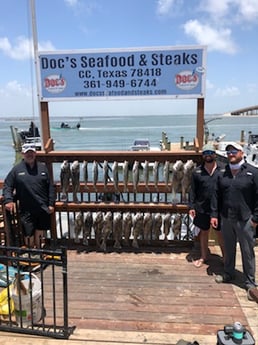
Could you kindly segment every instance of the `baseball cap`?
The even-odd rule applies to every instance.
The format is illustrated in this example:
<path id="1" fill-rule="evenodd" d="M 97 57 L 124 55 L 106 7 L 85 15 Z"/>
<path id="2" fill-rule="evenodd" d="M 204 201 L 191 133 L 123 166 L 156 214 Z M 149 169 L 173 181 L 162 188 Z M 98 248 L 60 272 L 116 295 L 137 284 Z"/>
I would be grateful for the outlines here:
<path id="1" fill-rule="evenodd" d="M 229 142 L 226 147 L 225 149 L 226 151 L 228 150 L 230 146 L 239 151 L 243 151 L 243 147 L 239 144 L 235 142 Z"/>
<path id="2" fill-rule="evenodd" d="M 25 153 L 29 151 L 33 151 L 36 152 L 36 146 L 33 144 L 24 144 L 22 147 L 22 153 Z"/>
<path id="3" fill-rule="evenodd" d="M 207 144 L 205 144 L 202 149 L 202 152 L 207 151 L 213 151 L 215 154 L 215 149 L 213 144 L 209 143 Z"/>

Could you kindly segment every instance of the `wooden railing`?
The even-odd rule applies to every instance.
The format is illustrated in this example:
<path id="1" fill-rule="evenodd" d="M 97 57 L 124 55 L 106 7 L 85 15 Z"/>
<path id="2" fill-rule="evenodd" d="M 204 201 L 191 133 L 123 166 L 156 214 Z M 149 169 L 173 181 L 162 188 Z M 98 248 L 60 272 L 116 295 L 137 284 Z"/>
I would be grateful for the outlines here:
<path id="1" fill-rule="evenodd" d="M 173 223 L 175 216 L 179 214 L 186 227 L 186 234 L 183 236 L 178 236 L 177 240 L 186 239 L 191 239 L 189 227 L 188 208 L 186 200 L 182 200 L 182 196 L 180 192 L 176 194 L 177 200 L 172 192 L 172 185 L 164 182 L 163 173 L 163 167 L 167 160 L 171 165 L 181 159 L 184 163 L 188 160 L 192 160 L 199 165 L 201 158 L 201 153 L 194 151 L 188 151 L 180 150 L 176 152 L 168 151 L 143 151 L 139 152 L 127 151 L 50 151 L 47 153 L 41 151 L 37 153 L 38 159 L 46 163 L 53 177 L 56 188 L 57 196 L 55 207 L 55 214 L 53 217 L 53 225 L 50 237 L 55 240 L 74 242 L 74 230 L 76 226 L 76 217 L 79 212 L 84 217 L 87 212 L 91 212 L 94 216 L 98 212 L 102 212 L 104 215 L 111 211 L 112 215 L 118 212 L 122 214 L 122 218 L 128 212 L 134 216 L 140 213 L 144 216 L 147 212 L 153 216 L 159 213 L 163 215 L 170 213 L 172 221 L 170 232 L 172 234 L 173 230 Z M 79 190 L 77 194 L 78 201 L 73 199 L 73 192 L 72 183 L 70 183 L 68 197 L 64 202 L 63 199 L 60 180 L 54 177 L 60 169 L 61 164 L 65 159 L 71 163 L 77 159 L 81 165 L 83 161 L 87 161 L 89 165 L 89 177 L 86 187 L 81 175 Z M 152 171 L 150 167 L 150 178 L 147 185 L 143 180 L 143 170 L 140 168 L 140 176 L 136 191 L 132 178 L 132 172 L 130 172 L 128 184 L 126 190 L 123 181 L 122 163 L 127 160 L 131 168 L 136 160 L 142 165 L 146 160 L 151 163 L 159 162 L 160 169 L 158 181 L 153 182 Z M 112 172 L 110 171 L 111 178 L 107 184 L 104 183 L 102 167 L 105 160 L 107 160 L 111 168 L 114 161 L 119 162 L 119 182 L 116 189 L 112 180 Z M 97 184 L 93 183 L 91 172 L 91 165 L 93 161 L 98 162 L 99 168 L 99 174 Z M 115 196 L 115 199 L 108 201 L 105 196 Z M 153 243 L 159 242 L 159 239 L 151 237 Z M 175 235 L 170 235 L 170 239 L 175 241 Z M 90 236 L 94 238 L 94 230 Z M 161 230 L 163 232 L 164 223 Z M 163 233 L 160 238 L 164 238 Z M 0 186 L 2 188 L 2 180 Z"/>

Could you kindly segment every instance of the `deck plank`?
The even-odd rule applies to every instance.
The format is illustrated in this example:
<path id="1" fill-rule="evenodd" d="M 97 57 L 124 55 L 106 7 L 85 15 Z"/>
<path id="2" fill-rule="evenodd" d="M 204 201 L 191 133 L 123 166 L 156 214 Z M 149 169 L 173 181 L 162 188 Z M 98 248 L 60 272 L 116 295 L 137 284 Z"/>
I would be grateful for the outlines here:
<path id="1" fill-rule="evenodd" d="M 171 253 L 140 252 L 136 253 L 106 253 L 87 252 L 79 254 L 73 251 L 69 252 L 68 262 L 69 282 L 69 320 L 80 327 L 87 329 L 134 331 L 140 330 L 146 332 L 168 332 L 188 334 L 214 334 L 226 324 L 230 324 L 237 320 L 246 325 L 247 321 L 231 285 L 220 285 L 215 283 L 214 274 L 222 270 L 221 260 L 217 255 L 213 255 L 210 266 L 204 266 L 198 270 L 189 262 L 190 248 L 181 248 L 181 250 L 171 248 Z"/>
<path id="2" fill-rule="evenodd" d="M 76 326 L 75 331 L 65 343 L 69 344 L 106 345 L 150 344 L 157 345 L 175 344 L 180 339 L 191 341 L 197 340 L 201 344 L 212 345 L 216 344 L 216 335 L 218 330 L 223 328 L 225 324 L 231 324 L 236 321 L 240 321 L 256 338 L 258 334 L 257 304 L 246 299 L 246 292 L 242 288 L 242 274 L 238 273 L 238 282 L 234 284 L 217 284 L 214 280 L 214 275 L 222 271 L 222 265 L 217 245 L 211 247 L 211 259 L 208 264 L 198 269 L 191 264 L 191 256 L 197 255 L 196 249 L 173 246 L 164 252 L 158 248 L 132 252 L 114 252 L 110 249 L 107 253 L 83 250 L 79 251 L 68 250 L 68 286 L 69 308 L 69 326 Z M 35 341 L 35 337 L 1 332 L 0 337 L 1 344 L 31 344 Z M 61 308 L 62 302 L 61 288 L 62 280 L 58 279 L 56 283 L 57 294 L 56 299 L 57 308 Z M 61 341 L 42 337 L 36 337 L 38 345 L 51 345 Z M 240 251 L 238 247 L 237 260 L 237 268 L 242 271 Z M 45 283 L 48 287 L 48 282 L 47 267 Z M 46 288 L 45 293 L 50 294 L 52 289 Z M 258 246 L 255 251 L 258 257 Z"/>

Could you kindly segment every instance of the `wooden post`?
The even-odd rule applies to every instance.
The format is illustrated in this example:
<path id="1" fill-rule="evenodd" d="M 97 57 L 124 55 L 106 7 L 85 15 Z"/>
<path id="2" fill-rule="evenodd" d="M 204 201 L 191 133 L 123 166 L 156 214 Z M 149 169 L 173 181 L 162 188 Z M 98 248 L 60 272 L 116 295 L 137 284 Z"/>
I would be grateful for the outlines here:
<path id="1" fill-rule="evenodd" d="M 197 101 L 197 122 L 196 131 L 197 129 L 196 136 L 197 138 L 200 146 L 200 150 L 202 148 L 204 140 L 204 98 L 198 98 Z"/>
<path id="2" fill-rule="evenodd" d="M 41 132 L 43 145 L 44 149 L 50 137 L 50 129 L 49 118 L 48 103 L 46 102 L 40 102 L 41 121 L 41 127 L 42 125 Z"/>
<path id="3" fill-rule="evenodd" d="M 53 146 L 53 140 L 51 140 L 50 135 L 50 127 L 49 114 L 48 103 L 46 102 L 40 102 L 40 106 L 41 126 L 41 132 L 43 147 L 46 153 L 50 152 L 49 151 L 54 149 Z M 56 222 L 55 211 L 51 216 L 51 239 L 52 237 L 55 241 L 57 237 Z M 53 170 L 53 166 L 51 162 L 47 159 L 46 163 L 50 176 L 52 178 L 52 182 L 54 179 Z"/>

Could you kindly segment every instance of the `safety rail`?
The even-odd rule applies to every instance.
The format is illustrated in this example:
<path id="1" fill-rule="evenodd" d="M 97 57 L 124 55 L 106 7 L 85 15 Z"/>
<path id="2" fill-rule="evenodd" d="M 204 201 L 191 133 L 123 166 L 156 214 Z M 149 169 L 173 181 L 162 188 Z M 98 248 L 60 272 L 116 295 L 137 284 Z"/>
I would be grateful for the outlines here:
<path id="1" fill-rule="evenodd" d="M 68 295 L 67 272 L 67 253 L 65 248 L 57 249 L 35 249 L 0 246 L 0 262 L 4 268 L 0 273 L 1 284 L 0 293 L 1 297 L 0 306 L 0 331 L 44 336 L 62 339 L 68 339 L 73 332 L 75 327 L 68 327 Z"/>

